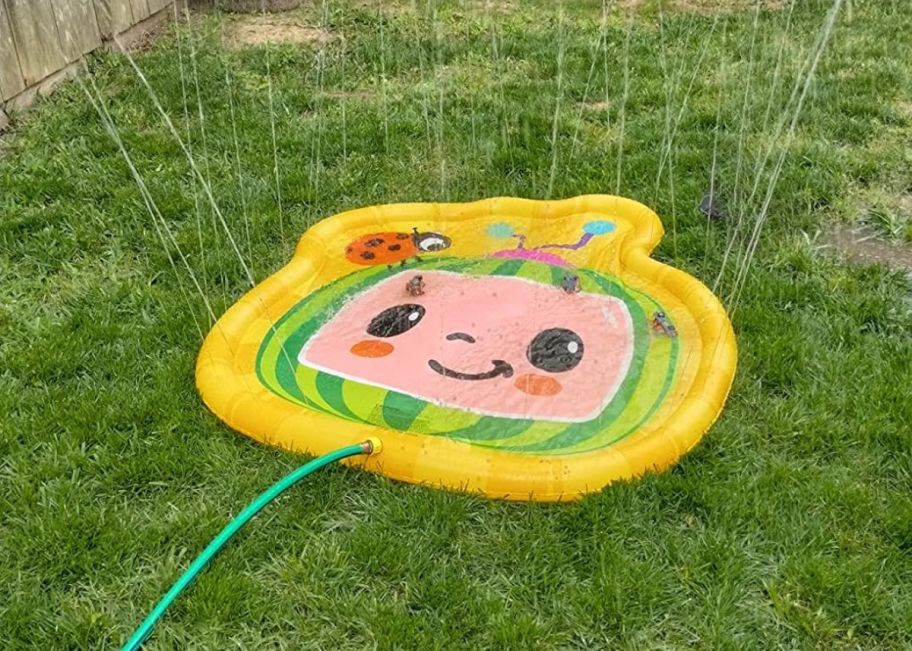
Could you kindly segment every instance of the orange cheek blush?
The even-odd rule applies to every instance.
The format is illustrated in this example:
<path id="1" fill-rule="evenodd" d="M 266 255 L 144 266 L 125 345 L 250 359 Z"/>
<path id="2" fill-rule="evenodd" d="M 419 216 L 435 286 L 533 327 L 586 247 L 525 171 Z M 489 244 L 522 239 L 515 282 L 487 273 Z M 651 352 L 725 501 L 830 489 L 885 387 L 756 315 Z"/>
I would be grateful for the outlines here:
<path id="1" fill-rule="evenodd" d="M 521 391 L 534 396 L 554 396 L 562 390 L 562 386 L 556 379 L 549 377 L 530 373 L 519 376 L 514 383 L 514 386 Z"/>
<path id="2" fill-rule="evenodd" d="M 350 352 L 355 355 L 361 357 L 375 358 L 387 356 L 394 351 L 393 345 L 387 342 L 374 340 L 362 340 L 352 346 Z"/>

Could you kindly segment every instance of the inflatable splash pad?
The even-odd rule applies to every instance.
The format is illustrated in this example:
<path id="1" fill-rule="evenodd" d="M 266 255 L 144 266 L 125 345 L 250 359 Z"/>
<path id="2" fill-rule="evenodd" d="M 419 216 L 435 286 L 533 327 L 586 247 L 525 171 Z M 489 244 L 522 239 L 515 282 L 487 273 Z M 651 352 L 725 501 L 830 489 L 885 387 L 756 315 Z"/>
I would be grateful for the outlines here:
<path id="1" fill-rule="evenodd" d="M 198 358 L 197 383 L 204 402 L 229 426 L 267 444 L 318 455 L 374 436 L 382 442 L 382 453 L 351 462 L 395 479 L 482 493 L 490 497 L 523 500 L 572 500 L 614 481 L 664 469 L 695 445 L 719 415 L 735 374 L 736 346 L 730 323 L 719 301 L 697 280 L 648 256 L 664 234 L 658 216 L 641 204 L 621 197 L 592 195 L 555 202 L 497 198 L 465 204 L 405 204 L 368 207 L 327 218 L 303 234 L 291 262 L 232 306 L 208 335 Z"/>

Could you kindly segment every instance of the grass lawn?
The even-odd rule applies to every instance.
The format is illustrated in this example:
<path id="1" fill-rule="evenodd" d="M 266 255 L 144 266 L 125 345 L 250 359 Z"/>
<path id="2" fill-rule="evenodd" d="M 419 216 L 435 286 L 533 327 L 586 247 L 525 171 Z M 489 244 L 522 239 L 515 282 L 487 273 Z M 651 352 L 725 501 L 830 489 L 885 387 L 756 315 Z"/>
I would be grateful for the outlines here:
<path id="1" fill-rule="evenodd" d="M 300 43 L 238 48 L 239 17 L 204 15 L 133 56 L 190 149 L 258 281 L 285 264 L 300 233 L 327 214 L 375 203 L 516 195 L 535 198 L 615 191 L 651 205 L 669 230 L 656 255 L 715 286 L 733 315 L 741 363 L 728 406 L 701 445 L 668 473 L 619 484 L 570 505 L 510 504 L 392 482 L 342 467 L 332 467 L 283 497 L 240 535 L 164 618 L 147 648 L 432 649 L 912 649 L 912 300 L 907 276 L 878 266 L 845 266 L 820 248 L 816 234 L 829 223 L 868 221 L 898 240 L 912 240 L 912 15 L 905 0 L 844 3 L 790 139 L 793 89 L 831 7 L 830 1 L 769 2 L 756 14 L 747 2 L 622 3 L 604 22 L 599 1 L 384 3 L 332 0 L 274 20 L 309 26 Z M 90 72 L 17 118 L 0 151 L 0 649 L 110 648 L 122 643 L 172 581 L 231 516 L 303 458 L 262 447 L 220 425 L 197 398 L 193 381 L 194 356 L 212 321 L 202 295 L 217 316 L 249 287 L 241 266 L 191 169 L 126 57 L 107 53 L 91 60 Z M 126 164 L 84 91 L 96 85 L 163 219 L 148 212 Z M 709 223 L 695 208 L 711 183 L 728 205 L 730 218 Z M 174 245 L 158 239 L 166 226 L 201 286 L 196 291 Z M 763 219 L 756 255 L 745 269 L 752 229 Z M 781 154 L 786 153 L 767 212 L 762 206 Z"/>

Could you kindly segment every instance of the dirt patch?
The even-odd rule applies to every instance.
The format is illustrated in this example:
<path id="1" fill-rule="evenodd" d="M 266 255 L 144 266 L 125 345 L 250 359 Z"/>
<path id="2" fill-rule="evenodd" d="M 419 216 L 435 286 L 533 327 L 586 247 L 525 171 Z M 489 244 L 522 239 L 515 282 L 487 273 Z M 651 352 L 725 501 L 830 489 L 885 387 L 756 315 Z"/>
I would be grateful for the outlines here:
<path id="1" fill-rule="evenodd" d="M 579 107 L 587 111 L 598 112 L 602 112 L 610 110 L 614 104 L 606 99 L 601 101 L 594 101 L 579 104 Z"/>
<path id="2" fill-rule="evenodd" d="M 234 21 L 226 27 L 224 34 L 224 42 L 226 46 L 233 48 L 255 47 L 269 43 L 288 43 L 325 45 L 335 40 L 336 36 L 332 32 L 316 27 L 296 22 L 292 19 L 265 15 L 247 17 Z"/>
<path id="3" fill-rule="evenodd" d="M 512 0 L 467 0 L 463 6 L 467 9 L 474 11 L 483 11 L 501 13 L 508 13 L 518 10 L 517 3 Z"/>
<path id="4" fill-rule="evenodd" d="M 912 219 L 912 193 L 906 193 L 899 196 L 896 202 L 897 203 L 897 207 L 901 214 L 908 219 Z"/>
<path id="5" fill-rule="evenodd" d="M 878 232 L 869 226 L 857 226 L 835 225 L 821 235 L 820 242 L 825 248 L 831 249 L 851 262 L 856 262 L 868 264 L 877 263 L 883 264 L 893 268 L 912 271 L 912 246 L 889 242 L 881 238 Z"/>
<path id="6" fill-rule="evenodd" d="M 904 192 L 896 192 L 880 189 L 871 189 L 866 194 L 864 203 L 858 210 L 860 222 L 872 227 L 884 234 L 891 240 L 908 242 L 912 243 L 912 193 Z"/>

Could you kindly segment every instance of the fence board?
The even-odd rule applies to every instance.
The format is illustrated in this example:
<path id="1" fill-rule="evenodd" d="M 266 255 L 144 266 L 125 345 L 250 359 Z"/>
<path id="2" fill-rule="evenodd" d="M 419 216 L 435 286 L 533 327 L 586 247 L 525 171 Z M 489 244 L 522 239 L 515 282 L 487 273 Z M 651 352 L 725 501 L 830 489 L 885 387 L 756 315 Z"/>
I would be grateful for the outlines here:
<path id="1" fill-rule="evenodd" d="M 91 0 L 52 0 L 60 42 L 64 54 L 70 62 L 78 60 L 85 54 L 92 51 L 101 45 L 101 36 Z"/>
<path id="2" fill-rule="evenodd" d="M 149 5 L 147 0 L 130 0 L 131 2 L 133 12 L 134 24 L 139 23 L 150 15 Z"/>
<path id="3" fill-rule="evenodd" d="M 26 86 L 31 86 L 64 67 L 67 63 L 60 46 L 53 11 L 48 0 L 5 0 L 13 36 Z"/>
<path id="4" fill-rule="evenodd" d="M 5 100 L 21 92 L 25 87 L 24 81 L 8 18 L 8 13 L 4 2 L 0 0 L 0 100 Z"/>
<path id="5" fill-rule="evenodd" d="M 94 0 L 96 13 L 102 38 L 111 38 L 114 34 L 118 34 L 126 30 L 134 24 L 134 19 L 130 0 Z"/>
<path id="6" fill-rule="evenodd" d="M 154 14 L 163 9 L 167 7 L 169 8 L 173 4 L 173 0 L 147 0 L 149 5 L 150 13 Z"/>
<path id="7" fill-rule="evenodd" d="M 158 12 L 171 10 L 174 0 L 0 0 L 0 104 L 18 97 L 27 105 L 34 93 L 30 88 L 49 88 L 63 78 L 59 71 L 75 69 L 72 64 L 102 45 L 104 39 L 123 33 Z"/>

